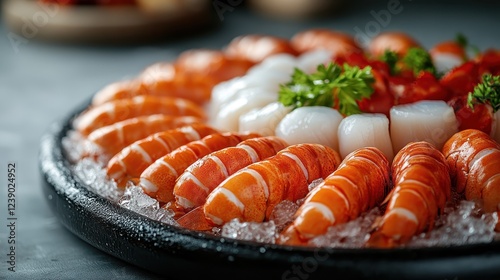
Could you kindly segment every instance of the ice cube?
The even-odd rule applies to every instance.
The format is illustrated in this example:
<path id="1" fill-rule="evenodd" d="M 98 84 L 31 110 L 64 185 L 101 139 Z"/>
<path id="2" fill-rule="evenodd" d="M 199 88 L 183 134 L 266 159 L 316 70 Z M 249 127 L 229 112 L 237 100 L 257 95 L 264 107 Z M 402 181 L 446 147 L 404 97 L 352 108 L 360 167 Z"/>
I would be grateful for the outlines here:
<path id="1" fill-rule="evenodd" d="M 222 227 L 221 235 L 224 237 L 257 242 L 269 243 L 273 244 L 275 241 L 277 231 L 276 230 L 276 224 L 272 221 L 259 223 L 253 222 L 241 222 L 237 219 L 233 219 Z"/>
<path id="2" fill-rule="evenodd" d="M 286 200 L 284 200 L 275 206 L 270 216 L 270 220 L 274 222 L 276 226 L 278 232 L 282 231 L 289 223 L 293 221 L 293 218 L 295 213 L 299 207 L 296 203 Z"/>
<path id="3" fill-rule="evenodd" d="M 375 208 L 365 213 L 364 213 L 358 218 L 346 223 L 330 227 L 327 232 L 323 235 L 313 238 L 310 242 L 311 245 L 321 247 L 353 248 L 359 248 L 363 247 L 368 237 L 368 234 L 375 220 L 380 214 L 379 208 Z"/>
<path id="4" fill-rule="evenodd" d="M 123 190 L 117 187 L 115 182 L 107 178 L 105 169 L 103 169 L 99 163 L 90 158 L 84 158 L 76 163 L 73 169 L 74 173 L 80 178 L 87 188 L 96 193 L 102 196 L 115 202 L 123 195 Z"/>

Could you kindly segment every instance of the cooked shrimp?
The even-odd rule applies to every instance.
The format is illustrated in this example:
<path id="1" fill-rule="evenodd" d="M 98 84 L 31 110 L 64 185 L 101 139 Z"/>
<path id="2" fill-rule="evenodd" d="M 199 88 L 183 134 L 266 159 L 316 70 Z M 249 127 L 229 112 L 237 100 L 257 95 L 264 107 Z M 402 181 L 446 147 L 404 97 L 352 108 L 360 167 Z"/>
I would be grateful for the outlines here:
<path id="1" fill-rule="evenodd" d="M 292 47 L 300 53 L 302 53 L 314 50 L 326 50 L 330 51 L 333 57 L 354 52 L 362 52 L 361 47 L 357 44 L 352 36 L 345 33 L 324 29 L 311 29 L 298 33 L 292 37 L 291 42 Z"/>
<path id="2" fill-rule="evenodd" d="M 446 158 L 452 178 L 459 193 L 465 192 L 465 196 L 466 200 L 482 199 L 484 203 L 484 211 L 489 212 L 500 211 L 500 144 L 495 141 L 485 133 L 478 130 L 469 129 L 457 133 L 450 138 L 443 147 L 443 152 Z M 496 228 L 500 231 L 500 222 Z"/>
<path id="3" fill-rule="evenodd" d="M 292 55 L 296 55 L 296 51 L 291 47 L 288 40 L 273 36 L 267 36 L 254 34 L 237 37 L 231 41 L 225 50 L 225 53 L 230 57 L 234 57 L 251 61 L 254 63 L 258 63 L 262 61 L 266 58 L 272 55 L 282 53 L 287 53 Z"/>
<path id="4" fill-rule="evenodd" d="M 268 219 L 275 206 L 283 200 L 295 201 L 305 196 L 308 192 L 308 185 L 313 181 L 320 178 L 325 178 L 337 168 L 340 162 L 340 156 L 335 150 L 319 144 L 300 144 L 285 148 L 275 156 L 263 161 L 252 164 L 240 170 L 229 177 L 210 193 L 203 207 L 204 215 L 214 224 L 221 225 L 235 218 L 245 221 L 261 222 Z"/>
<path id="5" fill-rule="evenodd" d="M 142 139 L 154 133 L 162 131 L 176 128 L 190 124 L 199 123 L 203 121 L 199 118 L 188 116 L 179 117 L 160 114 L 152 115 L 137 117 L 118 122 L 95 130 L 88 135 L 87 139 L 98 146 L 103 153 L 112 156 L 114 155 L 127 146 L 138 140 Z"/>
<path id="6" fill-rule="evenodd" d="M 221 51 L 202 49 L 192 50 L 183 52 L 175 62 L 175 66 L 177 70 L 187 75 L 198 75 L 205 76 L 212 79 L 216 84 L 235 77 L 244 75 L 250 67 L 251 67 L 255 64 L 244 58 L 234 57 L 228 55 Z"/>
<path id="7" fill-rule="evenodd" d="M 114 83 L 104 88 L 95 95 L 93 99 L 93 105 L 101 104 L 113 100 L 128 98 L 140 95 L 161 96 L 185 98 L 199 104 L 203 104 L 209 100 L 213 86 L 221 82 L 244 74 L 253 64 L 252 62 L 242 59 L 230 57 L 220 51 L 210 50 L 191 50 L 182 53 L 174 63 L 166 62 L 156 63 L 148 67 L 137 77 L 131 80 Z"/>
<path id="8" fill-rule="evenodd" d="M 137 141 L 126 147 L 113 157 L 109 162 L 107 166 L 107 176 L 118 182 L 121 187 L 123 183 L 130 179 L 135 179 L 139 177 L 143 171 L 157 159 L 169 153 L 180 146 L 200 139 L 204 137 L 217 132 L 216 130 L 203 124 L 195 124 L 191 125 L 156 133 Z"/>
<path id="9" fill-rule="evenodd" d="M 340 224 L 356 218 L 362 213 L 379 204 L 387 194 L 388 187 L 390 182 L 389 175 L 389 162 L 382 152 L 376 148 L 362 148 L 354 151 L 347 156 L 338 168 L 310 193 L 308 194 L 304 203 L 297 211 L 293 222 L 280 236 L 278 240 L 281 244 L 298 245 L 306 245 L 307 241 L 319 235 L 326 233 L 328 227 Z"/>
<path id="10" fill-rule="evenodd" d="M 374 224 L 375 230 L 371 235 L 367 243 L 369 247 L 392 247 L 406 243 L 414 236 L 424 231 L 432 229 L 438 213 L 442 211 L 451 193 L 451 183 L 448 166 L 442 153 L 433 146 L 427 142 L 412 142 L 404 147 L 395 157 L 392 166 L 392 175 L 394 188 L 386 199 L 388 203 L 385 214 Z"/>
<path id="11" fill-rule="evenodd" d="M 385 32 L 380 34 L 373 38 L 369 45 L 369 51 L 373 57 L 381 57 L 387 49 L 394 52 L 401 56 L 405 55 L 408 50 L 413 47 L 420 47 L 420 44 L 416 40 L 405 33 L 399 32 Z"/>
<path id="12" fill-rule="evenodd" d="M 243 141 L 235 147 L 229 147 L 212 153 L 200 159 L 187 168 L 177 180 L 173 191 L 177 204 L 185 209 L 190 209 L 204 204 L 208 195 L 214 189 L 225 179 L 239 170 L 255 162 L 260 161 L 273 156 L 288 145 L 285 141 L 277 137 L 270 136 L 254 138 Z"/>
<path id="13" fill-rule="evenodd" d="M 192 116 L 203 119 L 205 115 L 201 107 L 192 102 L 185 99 L 168 97 L 138 96 L 132 98 L 112 101 L 93 107 L 82 113 L 75 121 L 74 125 L 77 130 L 84 135 L 87 135 L 98 128 L 113 124 L 117 122 L 136 117 L 155 114 L 162 114 L 174 116 Z"/>
<path id="14" fill-rule="evenodd" d="M 120 99 L 130 98 L 138 95 L 142 95 L 148 92 L 146 89 L 142 87 L 141 81 L 134 79 L 131 80 L 125 80 L 112 83 L 106 86 L 100 90 L 93 96 L 92 101 L 92 105 L 95 106 L 102 104 L 109 101 Z"/>
<path id="15" fill-rule="evenodd" d="M 244 134 L 226 133 L 216 133 L 205 137 L 200 140 L 191 142 L 176 149 L 164 156 L 158 159 L 142 172 L 140 176 L 140 186 L 144 189 L 145 193 L 161 202 L 169 202 L 174 200 L 173 191 L 177 178 L 187 168 L 197 160 L 215 151 L 236 145 L 242 141 L 261 136 L 253 133 Z"/>

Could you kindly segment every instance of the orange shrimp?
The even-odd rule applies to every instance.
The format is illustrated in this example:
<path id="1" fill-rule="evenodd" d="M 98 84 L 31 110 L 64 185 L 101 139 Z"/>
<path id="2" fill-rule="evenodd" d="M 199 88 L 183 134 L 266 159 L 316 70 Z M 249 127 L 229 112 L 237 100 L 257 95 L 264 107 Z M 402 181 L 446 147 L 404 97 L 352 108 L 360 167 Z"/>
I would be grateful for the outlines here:
<path id="1" fill-rule="evenodd" d="M 142 139 L 154 133 L 162 131 L 176 128 L 190 124 L 199 123 L 203 121 L 199 118 L 188 116 L 179 117 L 160 114 L 144 116 L 129 119 L 96 129 L 88 135 L 87 139 L 99 146 L 102 152 L 110 156 L 114 155 L 127 146 L 138 140 Z"/>
<path id="2" fill-rule="evenodd" d="M 443 148 L 443 153 L 446 158 L 450 171 L 453 180 L 459 193 L 465 192 L 465 196 L 466 200 L 482 199 L 485 212 L 493 212 L 497 211 L 500 215 L 500 144 L 496 142 L 487 134 L 481 131 L 472 129 L 468 129 L 454 134 L 445 144 Z M 496 230 L 500 232 L 500 221 L 497 225 Z"/>
<path id="3" fill-rule="evenodd" d="M 390 181 L 389 175 L 390 169 L 389 162 L 382 152 L 376 148 L 362 148 L 350 153 L 343 161 L 340 166 L 308 195 L 304 203 L 298 210 L 291 225 L 279 236 L 278 242 L 282 244 L 295 245 L 306 245 L 308 241 L 316 236 L 326 233 L 330 226 L 344 223 L 356 218 L 362 213 L 378 205 L 387 194 Z"/>
<path id="4" fill-rule="evenodd" d="M 451 181 L 447 164 L 444 155 L 428 142 L 412 142 L 404 147 L 395 157 L 392 166 L 392 173 L 394 188 L 386 199 L 388 203 L 385 214 L 374 223 L 375 230 L 367 242 L 367 246 L 389 248 L 406 243 L 415 235 L 427 230 L 432 230 L 436 217 L 443 209 L 451 194 Z"/>
<path id="5" fill-rule="evenodd" d="M 164 114 L 174 116 L 193 116 L 199 118 L 204 119 L 205 115 L 202 108 L 194 103 L 185 99 L 168 97 L 138 96 L 132 98 L 112 101 L 93 107 L 82 113 L 75 121 L 74 125 L 77 130 L 85 136 L 97 129 L 117 122 L 136 117 L 155 114 Z"/>
<path id="6" fill-rule="evenodd" d="M 200 159 L 186 169 L 182 175 L 178 178 L 173 191 L 177 205 L 185 209 L 190 209 L 204 204 L 209 193 L 214 189 L 225 179 L 239 170 L 255 162 L 260 161 L 275 155 L 279 151 L 285 148 L 288 144 L 283 140 L 277 137 L 269 136 L 249 139 L 241 142 L 235 147 L 229 147 L 212 153 Z"/>
<path id="7" fill-rule="evenodd" d="M 197 160 L 213 152 L 227 147 L 234 146 L 244 140 L 252 138 L 259 137 L 260 135 L 253 133 L 238 134 L 234 133 L 216 133 L 205 137 L 200 140 L 191 142 L 176 149 L 157 160 L 142 172 L 140 176 L 140 185 L 143 189 L 145 193 L 161 202 L 169 202 L 174 200 L 173 189 L 177 178 L 187 168 Z"/>
<path id="8" fill-rule="evenodd" d="M 142 85 L 140 81 L 136 79 L 130 80 L 125 80 L 112 83 L 106 86 L 100 90 L 93 96 L 92 101 L 92 105 L 95 106 L 100 105 L 109 101 L 121 99 L 131 98 L 140 95 L 144 95 L 147 91 Z"/>
<path id="9" fill-rule="evenodd" d="M 251 34 L 234 38 L 229 44 L 225 50 L 225 53 L 230 57 L 234 57 L 250 61 L 254 63 L 260 63 L 266 58 L 273 55 L 281 53 L 287 53 L 295 56 L 297 53 L 290 44 L 288 40 L 273 36 Z"/>
<path id="10" fill-rule="evenodd" d="M 255 65 L 251 61 L 237 57 L 232 57 L 221 51 L 201 49 L 196 50 L 191 50 L 183 52 L 175 62 L 175 66 L 177 70 L 188 75 L 201 75 L 209 77 L 214 80 L 215 83 L 219 83 L 231 79 L 235 77 L 244 75 L 251 66 Z"/>
<path id="11" fill-rule="evenodd" d="M 283 149 L 277 155 L 265 160 L 250 165 L 238 171 L 226 179 L 210 193 L 203 207 L 205 217 L 213 224 L 221 225 L 235 218 L 245 221 L 261 222 L 269 218 L 274 207 L 283 200 L 295 201 L 304 197 L 308 192 L 308 185 L 313 181 L 320 178 L 325 178 L 337 168 L 341 160 L 339 154 L 335 150 L 319 144 L 298 144 Z"/>
<path id="12" fill-rule="evenodd" d="M 409 49 L 413 47 L 420 47 L 420 44 L 414 39 L 405 33 L 399 32 L 385 32 L 380 34 L 373 38 L 369 45 L 369 51 L 373 57 L 377 58 L 383 55 L 386 50 L 390 50 L 396 53 L 400 56 L 404 56 Z"/>
<path id="13" fill-rule="evenodd" d="M 118 82 L 109 85 L 105 87 L 96 94 L 93 99 L 93 106 L 114 100 L 129 98 L 140 95 L 176 97 L 187 99 L 201 105 L 210 99 L 212 88 L 217 84 L 223 81 L 239 76 L 244 75 L 253 63 L 244 59 L 229 57 L 220 51 L 210 50 L 191 50 L 182 53 L 174 63 L 166 62 L 156 63 L 146 68 L 139 76 L 132 80 Z"/>
<path id="14" fill-rule="evenodd" d="M 126 147 L 113 157 L 109 162 L 107 166 L 107 176 L 118 182 L 118 186 L 124 186 L 126 180 L 138 178 L 144 170 L 156 160 L 177 148 L 193 141 L 199 140 L 204 137 L 217 132 L 216 130 L 203 124 L 195 124 L 153 134 L 143 139 L 137 141 Z"/>
<path id="15" fill-rule="evenodd" d="M 357 44 L 352 36 L 345 33 L 324 29 L 312 29 L 298 33 L 292 37 L 291 42 L 292 47 L 300 53 L 302 53 L 318 49 L 325 49 L 331 51 L 334 57 L 347 54 L 354 52 L 362 52 L 361 47 Z"/>

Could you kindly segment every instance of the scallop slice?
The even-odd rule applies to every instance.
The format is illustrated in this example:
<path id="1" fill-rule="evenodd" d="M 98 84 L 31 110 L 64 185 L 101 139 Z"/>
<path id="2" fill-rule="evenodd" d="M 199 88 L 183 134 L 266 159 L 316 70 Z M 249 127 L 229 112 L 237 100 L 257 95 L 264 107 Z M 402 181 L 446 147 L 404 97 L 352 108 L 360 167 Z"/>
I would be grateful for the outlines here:
<path id="1" fill-rule="evenodd" d="M 252 67 L 248 72 L 249 76 L 250 75 L 261 72 L 267 72 L 271 71 L 281 73 L 290 76 L 292 75 L 295 67 L 297 67 L 297 59 L 293 56 L 289 54 L 277 54 L 267 58 L 261 63 Z"/>
<path id="2" fill-rule="evenodd" d="M 290 75 L 270 70 L 268 71 L 260 71 L 240 77 L 235 78 L 225 82 L 220 83 L 213 88 L 210 103 L 210 117 L 214 117 L 221 108 L 235 99 L 239 98 L 240 91 L 255 88 L 261 88 L 270 91 L 279 92 L 279 84 L 285 83 L 291 80 Z"/>
<path id="3" fill-rule="evenodd" d="M 394 153 L 396 153 L 408 143 L 418 141 L 426 141 L 434 145 L 436 148 L 441 150 L 445 142 L 454 134 L 458 131 L 458 122 L 455 116 L 453 108 L 448 105 L 443 101 L 421 101 L 415 103 L 395 106 L 390 109 L 390 131 Z"/>
<path id="4" fill-rule="evenodd" d="M 454 68 L 463 64 L 463 59 L 457 56 L 458 55 L 448 54 L 437 54 L 433 56 L 432 55 L 432 59 L 436 69 L 438 73 L 445 73 L 449 71 Z"/>
<path id="5" fill-rule="evenodd" d="M 297 67 L 302 70 L 306 73 L 311 73 L 316 72 L 317 68 L 318 65 L 323 64 L 324 64 L 331 61 L 333 53 L 331 51 L 325 50 L 313 50 L 315 51 L 310 51 L 303 54 L 298 58 Z"/>
<path id="6" fill-rule="evenodd" d="M 275 135 L 282 138 L 291 145 L 303 143 L 315 143 L 325 145 L 337 150 L 338 150 L 338 140 L 337 135 L 338 127 L 343 117 L 337 110 L 329 107 L 315 106 L 309 107 L 300 107 L 285 116 L 281 121 L 276 128 Z"/>
<path id="7" fill-rule="evenodd" d="M 389 161 L 392 161 L 394 156 L 391 138 L 389 132 L 389 119 L 383 114 L 356 114 L 347 117 L 342 120 L 339 126 L 338 131 L 339 151 L 343 159 L 350 153 L 360 148 L 371 147 L 375 147 L 382 151 Z"/>
<path id="8" fill-rule="evenodd" d="M 239 92 L 237 97 L 224 105 L 216 114 L 211 124 L 216 128 L 225 131 L 239 131 L 239 120 L 240 116 L 254 109 L 260 108 L 278 99 L 278 93 L 274 91 L 271 91 L 259 88 L 251 88 L 249 89 L 245 89 Z"/>
<path id="9" fill-rule="evenodd" d="M 259 109 L 256 109 L 249 112 L 240 116 L 239 123 L 239 132 L 245 132 L 249 131 L 261 134 L 263 136 L 274 136 L 276 128 L 279 123 L 287 114 L 291 112 L 292 108 L 284 106 L 281 102 L 273 102 Z"/>

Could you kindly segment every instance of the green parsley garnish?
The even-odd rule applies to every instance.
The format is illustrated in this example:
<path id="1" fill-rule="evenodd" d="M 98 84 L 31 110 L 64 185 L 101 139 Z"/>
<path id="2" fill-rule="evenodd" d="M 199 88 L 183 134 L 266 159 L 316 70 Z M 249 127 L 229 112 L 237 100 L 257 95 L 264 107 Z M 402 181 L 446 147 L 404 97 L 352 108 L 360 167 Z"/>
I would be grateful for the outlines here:
<path id="1" fill-rule="evenodd" d="M 413 71 L 416 77 L 421 71 L 427 71 L 437 77 L 437 72 L 431 58 L 430 54 L 425 50 L 421 48 L 410 48 L 407 52 L 405 56 L 403 57 L 403 61 L 407 67 L 408 67 Z"/>
<path id="2" fill-rule="evenodd" d="M 395 75 L 399 73 L 400 71 L 401 70 L 397 68 L 397 64 L 399 60 L 399 57 L 397 53 L 388 49 L 384 51 L 384 53 L 380 58 L 381 61 L 385 62 L 389 66 L 391 75 Z"/>
<path id="3" fill-rule="evenodd" d="M 467 103 L 470 108 L 474 109 L 474 104 L 479 103 L 488 104 L 492 107 L 494 112 L 498 111 L 500 108 L 500 76 L 493 76 L 490 74 L 485 74 L 483 77 L 483 82 L 476 85 L 473 92 L 469 93 L 467 99 Z"/>
<path id="4" fill-rule="evenodd" d="M 371 67 L 368 66 L 362 69 L 356 66 L 350 66 L 346 64 L 340 66 L 330 62 L 327 66 L 323 65 L 319 65 L 316 72 L 311 74 L 307 74 L 296 68 L 292 76 L 292 81 L 284 85 L 280 85 L 279 97 L 279 101 L 286 106 L 293 106 L 295 108 L 306 106 L 315 106 L 338 107 L 341 114 L 348 115 L 359 113 L 361 112 L 356 101 L 370 97 L 374 90 L 372 86 L 375 80 L 371 72 Z"/>

